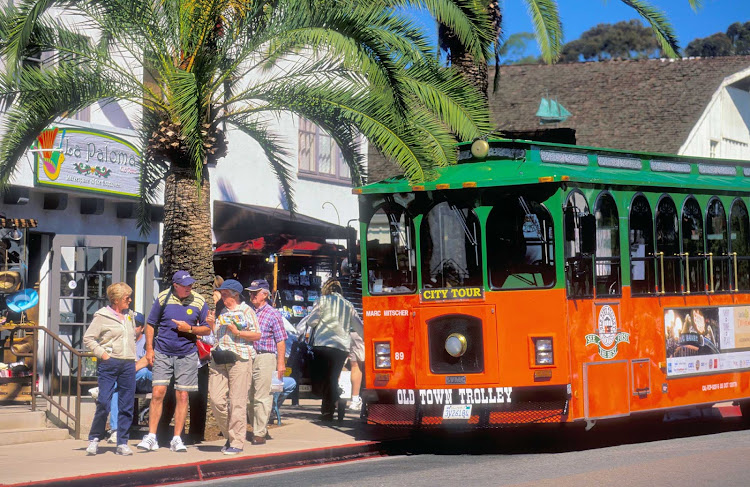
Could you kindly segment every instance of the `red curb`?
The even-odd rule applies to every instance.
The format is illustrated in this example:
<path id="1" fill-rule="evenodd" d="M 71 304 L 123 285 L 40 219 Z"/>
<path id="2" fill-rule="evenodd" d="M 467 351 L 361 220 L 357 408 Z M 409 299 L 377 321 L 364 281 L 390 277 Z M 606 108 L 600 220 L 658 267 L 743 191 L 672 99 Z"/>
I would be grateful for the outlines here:
<path id="1" fill-rule="evenodd" d="M 103 485 L 110 487 L 139 487 L 217 479 L 219 478 L 304 467 L 304 466 L 343 462 L 359 459 L 384 455 L 385 451 L 380 442 L 364 442 L 360 443 L 287 452 L 271 453 L 265 455 L 206 461 L 180 465 L 163 466 L 109 473 L 104 473 L 12 484 L 0 484 L 1 487 L 99 487 Z"/>

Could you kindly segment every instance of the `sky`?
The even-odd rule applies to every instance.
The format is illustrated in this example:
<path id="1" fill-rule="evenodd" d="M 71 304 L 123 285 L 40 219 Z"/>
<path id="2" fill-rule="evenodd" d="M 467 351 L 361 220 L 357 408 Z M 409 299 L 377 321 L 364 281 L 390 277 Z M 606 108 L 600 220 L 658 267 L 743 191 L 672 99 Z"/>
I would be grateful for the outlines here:
<path id="1" fill-rule="evenodd" d="M 728 26 L 736 21 L 745 22 L 750 21 L 750 0 L 703 0 L 703 7 L 696 12 L 692 10 L 688 0 L 650 0 L 650 4 L 659 8 L 666 13 L 672 24 L 679 40 L 680 47 L 684 49 L 691 40 L 701 37 L 705 37 L 718 32 L 725 32 Z M 639 18 L 635 11 L 618 0 L 558 0 L 559 9 L 563 27 L 564 43 L 579 38 L 581 33 L 600 23 L 615 23 L 619 21 Z M 522 0 L 501 0 L 504 37 L 517 32 L 533 32 L 531 21 L 526 9 L 526 2 Z M 419 15 L 418 22 L 426 26 L 432 24 L 427 16 Z M 528 54 L 538 55 L 538 49 Z M 430 27 L 430 31 L 434 31 L 434 27 Z"/>

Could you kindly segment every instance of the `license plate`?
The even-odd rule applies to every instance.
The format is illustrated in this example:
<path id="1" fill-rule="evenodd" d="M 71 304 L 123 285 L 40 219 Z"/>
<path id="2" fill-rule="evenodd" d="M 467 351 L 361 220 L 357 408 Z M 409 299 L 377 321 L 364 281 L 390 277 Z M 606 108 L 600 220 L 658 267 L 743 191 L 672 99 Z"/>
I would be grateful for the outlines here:
<path id="1" fill-rule="evenodd" d="M 299 392 L 311 392 L 312 390 L 312 386 L 310 385 L 300 384 L 299 387 Z"/>
<path id="2" fill-rule="evenodd" d="M 443 419 L 464 419 L 468 420 L 471 416 L 472 405 L 445 405 L 443 413 Z"/>

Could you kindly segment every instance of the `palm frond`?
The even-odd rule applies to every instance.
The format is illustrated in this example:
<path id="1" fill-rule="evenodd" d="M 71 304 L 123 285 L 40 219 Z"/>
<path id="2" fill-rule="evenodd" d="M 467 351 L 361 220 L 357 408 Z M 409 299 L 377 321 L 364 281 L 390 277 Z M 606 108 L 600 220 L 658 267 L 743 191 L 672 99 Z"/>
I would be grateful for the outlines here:
<path id="1" fill-rule="evenodd" d="M 550 63 L 554 62 L 559 57 L 563 35 L 557 2 L 554 0 L 525 0 L 533 24 L 536 37 L 539 43 L 542 56 L 545 62 Z"/>
<path id="2" fill-rule="evenodd" d="M 166 86 L 172 119 L 180 126 L 181 134 L 184 139 L 183 141 L 187 149 L 190 162 L 194 168 L 197 185 L 202 179 L 203 165 L 205 161 L 205 152 L 203 144 L 203 137 L 201 131 L 207 129 L 201 126 L 203 109 L 200 90 L 196 80 L 195 74 L 179 69 L 173 69 L 166 73 Z"/>
<path id="3" fill-rule="evenodd" d="M 653 31 L 664 53 L 671 58 L 678 57 L 679 47 L 678 40 L 672 26 L 664 12 L 652 6 L 648 3 L 642 0 L 622 0 L 626 5 L 630 6 L 651 25 Z"/>
<path id="4" fill-rule="evenodd" d="M 487 6 L 486 2 L 471 0 L 395 0 L 386 4 L 396 6 L 425 8 L 437 22 L 445 26 L 457 37 L 468 53 L 479 63 L 488 62 L 491 46 L 494 40 L 490 17 L 487 12 Z"/>

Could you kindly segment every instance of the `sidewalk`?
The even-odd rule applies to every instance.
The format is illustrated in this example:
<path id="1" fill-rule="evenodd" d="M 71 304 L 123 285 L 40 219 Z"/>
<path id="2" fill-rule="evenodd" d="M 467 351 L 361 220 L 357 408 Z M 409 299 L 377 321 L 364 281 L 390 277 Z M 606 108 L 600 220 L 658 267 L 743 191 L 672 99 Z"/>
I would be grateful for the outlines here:
<path id="1" fill-rule="evenodd" d="M 149 485 L 208 479 L 256 472 L 260 472 L 382 455 L 380 441 L 358 439 L 362 428 L 357 413 L 347 412 L 344 422 L 324 424 L 312 419 L 318 416 L 319 403 L 303 401 L 299 407 L 283 406 L 282 411 L 282 426 L 268 429 L 273 439 L 262 445 L 246 444 L 244 452 L 236 456 L 224 456 L 220 450 L 224 443 L 223 439 L 188 447 L 188 453 L 174 453 L 164 446 L 155 452 L 136 451 L 135 445 L 141 438 L 133 436 L 129 443 L 135 452 L 134 456 L 126 457 L 114 455 L 115 446 L 103 443 L 97 456 L 87 457 L 85 451 L 87 440 L 66 440 L 18 445 L 0 446 L 0 486 L 20 485 L 95 486 L 107 485 L 107 487 Z"/>

